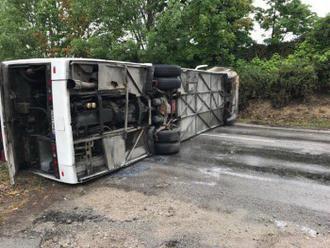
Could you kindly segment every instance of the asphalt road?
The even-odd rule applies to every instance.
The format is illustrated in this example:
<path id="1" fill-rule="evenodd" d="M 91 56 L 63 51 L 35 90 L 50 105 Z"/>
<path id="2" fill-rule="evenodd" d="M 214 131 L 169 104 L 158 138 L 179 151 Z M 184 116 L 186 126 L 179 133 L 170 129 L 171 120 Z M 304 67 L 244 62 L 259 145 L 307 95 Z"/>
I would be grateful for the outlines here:
<path id="1" fill-rule="evenodd" d="M 1 228 L 0 247 L 200 247 L 330 247 L 330 132 L 261 127 L 257 126 L 240 125 L 233 127 L 221 127 L 200 135 L 182 144 L 181 153 L 171 156 L 156 156 L 142 161 L 117 173 L 77 187 L 54 184 L 58 192 L 65 192 L 44 208 L 37 210 L 28 205 L 26 211 L 18 217 L 14 217 Z"/>

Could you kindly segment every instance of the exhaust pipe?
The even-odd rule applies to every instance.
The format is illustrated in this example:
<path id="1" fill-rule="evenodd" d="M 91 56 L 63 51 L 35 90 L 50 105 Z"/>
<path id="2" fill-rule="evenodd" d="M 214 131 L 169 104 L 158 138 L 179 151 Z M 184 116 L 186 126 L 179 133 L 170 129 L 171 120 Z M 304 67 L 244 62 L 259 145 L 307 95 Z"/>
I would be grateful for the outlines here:
<path id="1" fill-rule="evenodd" d="M 70 89 L 80 90 L 83 89 L 93 89 L 97 88 L 97 83 L 89 82 L 84 82 L 79 80 L 75 80 L 69 79 L 67 81 L 67 88 Z"/>

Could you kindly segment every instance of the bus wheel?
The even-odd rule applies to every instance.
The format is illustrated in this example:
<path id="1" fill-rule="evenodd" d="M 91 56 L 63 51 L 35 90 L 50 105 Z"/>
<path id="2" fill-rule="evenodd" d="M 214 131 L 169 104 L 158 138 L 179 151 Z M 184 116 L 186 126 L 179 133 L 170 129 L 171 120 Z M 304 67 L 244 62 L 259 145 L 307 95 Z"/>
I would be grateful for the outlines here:
<path id="1" fill-rule="evenodd" d="M 180 150 L 180 142 L 176 142 L 174 143 L 155 143 L 155 150 L 156 154 L 161 155 L 168 155 L 178 153 Z"/>
<path id="2" fill-rule="evenodd" d="M 173 65 L 154 65 L 154 76 L 157 77 L 177 77 L 181 75 L 181 69 L 179 66 Z"/>
<path id="3" fill-rule="evenodd" d="M 177 127 L 176 129 L 170 130 L 162 130 L 158 132 L 157 132 L 155 136 L 156 136 L 155 140 L 159 143 L 164 143 L 179 142 L 180 140 L 180 131 Z"/>
<path id="4" fill-rule="evenodd" d="M 164 90 L 164 91 L 177 89 L 181 87 L 181 80 L 177 78 L 173 77 L 169 77 L 167 78 L 156 78 L 155 80 L 157 89 Z"/>

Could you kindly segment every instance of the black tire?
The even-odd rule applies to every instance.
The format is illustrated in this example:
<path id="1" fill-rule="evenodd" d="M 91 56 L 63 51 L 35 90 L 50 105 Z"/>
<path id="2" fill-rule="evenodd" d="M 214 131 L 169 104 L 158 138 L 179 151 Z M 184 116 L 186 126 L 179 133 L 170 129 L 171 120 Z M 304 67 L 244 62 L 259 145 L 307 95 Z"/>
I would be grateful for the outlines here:
<path id="1" fill-rule="evenodd" d="M 174 129 L 172 130 L 162 130 L 156 133 L 155 142 L 160 143 L 168 143 L 179 142 L 180 140 L 180 134 L 181 134 L 179 129 Z"/>
<path id="2" fill-rule="evenodd" d="M 154 65 L 154 77 L 177 77 L 181 75 L 181 69 L 179 66 L 173 65 Z"/>
<path id="3" fill-rule="evenodd" d="M 177 89 L 181 87 L 181 80 L 177 78 L 157 78 L 156 80 L 155 78 L 156 84 L 156 86 L 158 89 L 166 91 L 167 90 L 172 90 Z"/>
<path id="4" fill-rule="evenodd" d="M 180 142 L 175 142 L 177 143 L 155 143 L 155 150 L 156 154 L 161 155 L 168 155 L 178 153 L 180 150 Z"/>
<path id="5" fill-rule="evenodd" d="M 235 124 L 235 120 L 228 121 L 226 120 L 224 124 L 226 126 L 233 126 Z"/>

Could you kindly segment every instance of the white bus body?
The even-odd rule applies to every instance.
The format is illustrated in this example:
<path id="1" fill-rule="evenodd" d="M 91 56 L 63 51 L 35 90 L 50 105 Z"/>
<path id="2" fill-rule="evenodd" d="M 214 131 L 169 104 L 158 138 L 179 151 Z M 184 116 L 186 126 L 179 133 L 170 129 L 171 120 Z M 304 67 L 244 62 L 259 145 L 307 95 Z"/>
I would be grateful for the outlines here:
<path id="1" fill-rule="evenodd" d="M 220 68 L 210 71 L 183 69 L 173 66 L 157 66 L 146 64 L 90 59 L 64 58 L 53 59 L 35 59 L 8 61 L 1 64 L 1 99 L 0 103 L 2 140 L 9 171 L 11 182 L 15 183 L 15 176 L 20 169 L 26 168 L 42 176 L 68 184 L 77 184 L 122 168 L 155 153 L 176 153 L 180 142 L 215 127 L 233 122 L 237 115 L 238 103 L 238 77 L 235 73 Z M 174 130 L 179 130 L 179 139 L 175 140 Z M 165 136 L 165 141 L 160 139 Z"/>

